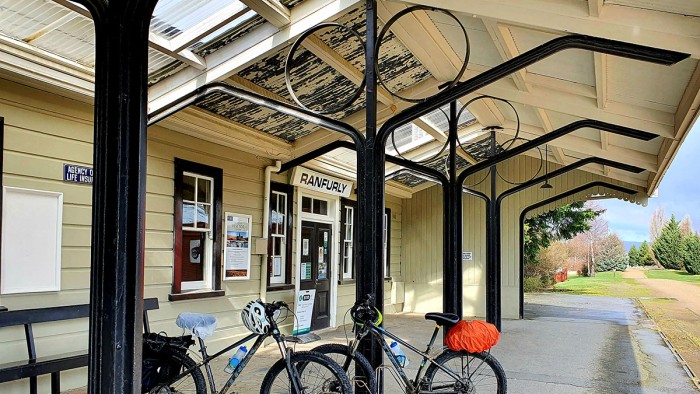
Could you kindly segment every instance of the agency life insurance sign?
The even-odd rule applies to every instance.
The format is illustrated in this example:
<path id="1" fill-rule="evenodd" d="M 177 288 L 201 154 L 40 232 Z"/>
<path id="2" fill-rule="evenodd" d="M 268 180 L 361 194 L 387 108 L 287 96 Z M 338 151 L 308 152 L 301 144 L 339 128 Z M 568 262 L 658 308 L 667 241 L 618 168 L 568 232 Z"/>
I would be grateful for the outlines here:
<path id="1" fill-rule="evenodd" d="M 86 184 L 93 184 L 93 169 L 89 167 L 85 167 L 71 164 L 64 163 L 64 182 L 70 182 Z"/>
<path id="2" fill-rule="evenodd" d="M 341 196 L 346 198 L 350 196 L 352 190 L 353 182 L 340 179 L 323 174 L 301 167 L 296 167 L 292 177 L 292 184 L 298 186 L 324 193 Z"/>

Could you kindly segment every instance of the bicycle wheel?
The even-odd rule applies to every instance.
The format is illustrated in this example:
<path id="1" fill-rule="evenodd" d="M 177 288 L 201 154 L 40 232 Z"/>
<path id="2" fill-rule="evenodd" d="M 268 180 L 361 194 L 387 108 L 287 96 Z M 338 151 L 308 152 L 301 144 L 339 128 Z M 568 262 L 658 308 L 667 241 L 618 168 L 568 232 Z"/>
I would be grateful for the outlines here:
<path id="1" fill-rule="evenodd" d="M 291 362 L 301 385 L 300 389 L 303 394 L 337 393 L 347 394 L 352 393 L 352 387 L 346 375 L 340 366 L 329 357 L 315 352 L 297 352 L 292 355 Z M 281 359 L 272 366 L 265 376 L 261 388 L 261 394 L 268 394 L 293 393 L 294 391 L 287 372 L 285 359 Z"/>
<path id="2" fill-rule="evenodd" d="M 425 380 L 429 392 L 476 393 L 495 393 L 502 394 L 506 393 L 507 382 L 504 370 L 498 361 L 489 353 L 471 353 L 464 351 L 459 352 L 447 350 L 436 358 L 426 371 Z M 458 375 L 460 379 L 456 380 L 444 371 L 440 369 L 437 365 L 444 367 Z"/>
<path id="3" fill-rule="evenodd" d="M 350 382 L 353 386 L 357 385 L 357 388 L 365 388 L 371 393 L 376 393 L 376 379 L 375 374 L 368 360 L 362 354 L 357 352 L 348 358 L 349 348 L 347 345 L 335 344 L 324 344 L 311 350 L 328 356 L 341 366 L 346 373 Z M 361 368 L 363 376 L 356 376 L 356 370 L 357 366 Z"/>
<path id="4" fill-rule="evenodd" d="M 150 394 L 206 394 L 206 383 L 203 374 L 199 368 L 195 368 L 197 363 L 186 354 L 175 352 L 168 352 L 168 357 L 170 357 L 172 362 L 168 363 L 169 365 L 160 368 L 172 368 L 175 370 L 163 371 L 156 371 L 161 377 L 176 376 L 186 370 L 193 368 L 188 374 L 177 380 L 171 383 L 165 382 L 167 384 L 158 384 L 147 392 Z"/>

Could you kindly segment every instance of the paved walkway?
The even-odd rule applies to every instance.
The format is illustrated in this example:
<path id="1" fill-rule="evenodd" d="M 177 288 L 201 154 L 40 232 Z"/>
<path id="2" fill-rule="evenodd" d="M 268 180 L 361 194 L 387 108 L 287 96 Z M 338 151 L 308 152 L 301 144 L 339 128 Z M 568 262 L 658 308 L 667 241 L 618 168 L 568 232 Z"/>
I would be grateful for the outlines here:
<path id="1" fill-rule="evenodd" d="M 553 294 L 526 295 L 526 320 L 504 320 L 501 341 L 492 351 L 505 369 L 508 379 L 508 393 L 586 394 L 625 393 L 642 394 L 653 393 L 698 394 L 691 381 L 653 328 L 653 322 L 649 322 L 630 299 Z M 434 325 L 418 314 L 403 313 L 385 316 L 385 327 L 421 349 L 426 344 Z M 260 383 L 269 366 L 279 358 L 278 350 L 273 346 L 265 346 L 255 357 L 234 386 L 235 392 L 250 394 L 259 392 Z M 325 342 L 345 343 L 345 329 L 339 328 L 320 331 L 321 341 L 297 346 L 297 350 L 309 349 Z M 215 381 L 220 382 L 227 380 L 222 371 L 227 358 L 222 357 L 214 363 Z M 385 394 L 402 392 L 388 376 Z M 410 369 L 418 367 L 417 356 L 409 353 Z"/>

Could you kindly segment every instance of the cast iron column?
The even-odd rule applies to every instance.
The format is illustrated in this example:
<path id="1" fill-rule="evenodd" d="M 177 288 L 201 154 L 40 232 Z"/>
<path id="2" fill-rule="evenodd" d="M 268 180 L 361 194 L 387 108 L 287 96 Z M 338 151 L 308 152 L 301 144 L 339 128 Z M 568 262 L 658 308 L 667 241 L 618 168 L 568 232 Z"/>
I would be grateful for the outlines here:
<path id="1" fill-rule="evenodd" d="M 490 231 L 487 235 L 487 245 L 486 288 L 486 315 L 487 321 L 493 324 L 501 331 L 501 276 L 500 267 L 496 261 L 497 253 L 497 248 L 500 248 L 500 240 L 495 236 L 500 233 L 497 228 L 498 224 L 496 218 L 496 214 L 495 210 L 496 206 L 495 201 L 497 197 L 497 170 L 496 163 L 490 167 L 490 172 L 491 190 L 490 199 L 492 203 L 488 205 L 488 218 Z M 490 157 L 495 157 L 496 153 L 496 129 L 491 131 Z"/>
<path id="2" fill-rule="evenodd" d="M 84 0 L 85 5 L 90 9 L 95 23 L 96 45 L 94 164 L 95 173 L 92 204 L 92 252 L 90 294 L 89 393 L 140 393 L 143 316 L 143 273 L 146 176 L 147 60 L 148 27 L 156 0 L 134 0 L 114 1 Z"/>
<path id="3" fill-rule="evenodd" d="M 365 146 L 358 147 L 358 151 L 363 150 L 365 155 L 358 155 L 358 215 L 360 227 L 360 258 L 357 272 L 356 295 L 358 300 L 369 294 L 374 296 L 376 306 L 383 314 L 383 256 L 382 249 L 383 243 L 382 228 L 384 213 L 384 150 L 376 143 L 377 93 L 376 89 L 377 85 L 375 72 L 376 56 L 377 17 L 376 0 L 366 0 L 366 119 Z M 361 345 L 361 350 L 375 369 L 382 364 L 381 348 L 368 335 Z"/>
<path id="4" fill-rule="evenodd" d="M 449 141 L 449 184 L 443 188 L 444 219 L 444 244 L 443 291 L 443 312 L 454 313 L 461 317 L 463 308 L 462 285 L 462 266 L 461 251 L 462 237 L 461 233 L 462 227 L 461 203 L 462 199 L 462 186 L 457 184 L 456 163 L 457 135 L 457 105 L 455 100 L 450 103 L 449 127 L 448 137 Z"/>

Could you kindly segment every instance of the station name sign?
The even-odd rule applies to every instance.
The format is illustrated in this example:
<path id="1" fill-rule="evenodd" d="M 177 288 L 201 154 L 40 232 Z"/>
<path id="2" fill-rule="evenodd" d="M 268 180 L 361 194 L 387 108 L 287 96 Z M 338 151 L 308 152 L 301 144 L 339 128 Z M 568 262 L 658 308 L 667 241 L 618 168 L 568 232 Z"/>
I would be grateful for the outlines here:
<path id="1" fill-rule="evenodd" d="M 86 167 L 70 164 L 64 164 L 64 181 L 85 184 L 93 184 L 93 169 L 90 167 Z"/>
<path id="2" fill-rule="evenodd" d="M 298 186 L 325 193 L 345 197 L 349 197 L 352 191 L 353 182 L 347 181 L 320 173 L 301 167 L 296 167 L 292 177 L 292 184 Z"/>

